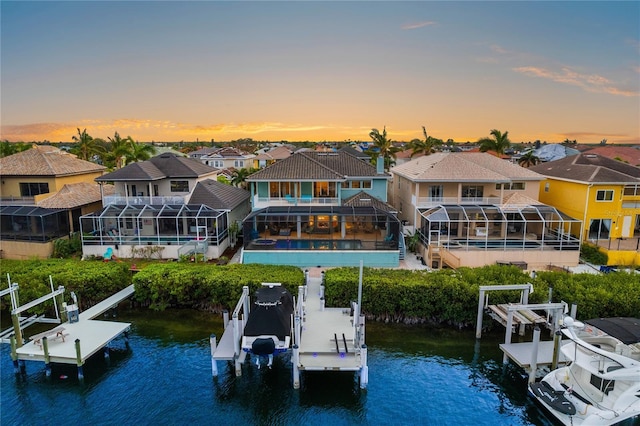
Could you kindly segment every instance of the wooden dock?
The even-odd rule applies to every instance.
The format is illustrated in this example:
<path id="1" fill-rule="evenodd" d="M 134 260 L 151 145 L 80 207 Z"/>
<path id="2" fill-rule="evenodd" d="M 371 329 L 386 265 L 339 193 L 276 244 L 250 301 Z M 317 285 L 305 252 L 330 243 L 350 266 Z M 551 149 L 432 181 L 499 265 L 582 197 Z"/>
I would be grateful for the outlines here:
<path id="1" fill-rule="evenodd" d="M 526 371 L 530 373 L 531 367 L 531 363 L 533 352 L 534 342 L 523 342 L 521 343 L 504 343 L 499 345 L 500 348 L 506 356 Z M 537 363 L 536 361 L 537 368 L 544 367 L 550 367 L 553 362 L 553 355 L 554 341 L 540 341 L 538 345 Z M 558 365 L 564 365 L 568 361 L 560 351 L 559 356 Z"/>
<path id="2" fill-rule="evenodd" d="M 61 325 L 63 338 L 58 338 L 61 336 L 52 335 L 47 339 L 48 355 L 48 361 L 54 363 L 82 365 L 90 357 L 106 346 L 117 337 L 129 329 L 131 324 L 112 321 L 101 321 L 93 319 L 132 295 L 134 291 L 133 284 L 110 297 L 79 314 L 77 322 L 66 322 Z M 47 362 L 47 357 L 41 339 L 36 337 L 15 350 L 18 360 L 25 361 L 42 361 Z M 75 341 L 79 341 L 80 354 L 78 354 Z"/>

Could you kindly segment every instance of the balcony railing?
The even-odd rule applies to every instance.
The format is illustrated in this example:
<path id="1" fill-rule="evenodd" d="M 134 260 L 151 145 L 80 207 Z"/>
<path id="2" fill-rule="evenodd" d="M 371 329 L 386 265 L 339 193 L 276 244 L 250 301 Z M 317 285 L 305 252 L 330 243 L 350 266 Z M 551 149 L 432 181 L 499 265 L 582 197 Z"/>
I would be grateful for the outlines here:
<path id="1" fill-rule="evenodd" d="M 180 205 L 185 203 L 186 196 L 130 196 L 128 197 L 117 195 L 111 196 L 103 196 L 103 205 L 115 204 L 120 205 L 152 205 L 175 204 Z"/>
<path id="2" fill-rule="evenodd" d="M 337 206 L 340 205 L 340 198 L 334 197 L 308 197 L 304 196 L 298 197 L 263 197 L 253 196 L 253 208 L 255 209 L 273 206 L 320 206 L 333 205 Z"/>
<path id="3" fill-rule="evenodd" d="M 35 205 L 34 197 L 26 197 L 4 196 L 0 198 L 0 205 L 8 206 L 9 205 L 17 205 L 28 206 Z"/>
<path id="4" fill-rule="evenodd" d="M 450 205 L 471 205 L 475 204 L 492 205 L 501 203 L 500 197 L 417 197 L 416 207 L 421 208 L 427 208 L 445 204 Z"/>

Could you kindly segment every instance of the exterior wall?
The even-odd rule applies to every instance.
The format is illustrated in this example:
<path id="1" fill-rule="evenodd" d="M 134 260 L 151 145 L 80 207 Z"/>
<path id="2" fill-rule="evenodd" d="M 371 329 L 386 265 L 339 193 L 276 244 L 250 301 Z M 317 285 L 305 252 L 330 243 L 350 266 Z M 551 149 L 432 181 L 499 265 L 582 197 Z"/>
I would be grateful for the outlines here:
<path id="1" fill-rule="evenodd" d="M 549 191 L 545 193 L 545 183 L 540 186 L 540 201 L 553 206 L 570 216 L 583 220 L 583 229 L 582 240 L 588 240 L 589 226 L 592 219 L 610 219 L 612 224 L 610 231 L 610 238 L 621 238 L 623 233 L 622 222 L 624 216 L 631 216 L 632 228 L 637 215 L 640 215 L 640 208 L 623 208 L 622 185 L 591 185 L 548 179 Z M 597 190 L 614 190 L 614 195 L 612 201 L 596 201 Z"/>
<path id="2" fill-rule="evenodd" d="M 406 220 L 409 226 L 415 226 L 415 217 L 416 211 L 415 207 L 412 203 L 412 197 L 415 186 L 415 184 L 409 180 L 399 175 L 394 175 L 393 181 L 389 183 L 393 188 L 389 191 L 394 195 L 391 199 L 392 204 L 398 211 L 398 218 L 401 220 Z"/>
<path id="3" fill-rule="evenodd" d="M 551 265 L 571 267 L 579 265 L 579 250 L 573 250 L 564 251 L 554 250 L 489 250 L 448 250 L 440 249 L 440 254 L 444 259 L 451 255 L 455 259 L 459 260 L 459 267 L 480 267 L 488 265 L 496 264 L 496 262 L 509 262 L 511 261 L 518 262 L 526 261 L 528 270 L 546 270 Z"/>
<path id="4" fill-rule="evenodd" d="M 48 183 L 49 189 L 49 193 L 54 193 L 60 191 L 65 184 L 69 184 L 85 182 L 94 183 L 95 178 L 102 176 L 102 172 L 95 172 L 76 175 L 56 177 L 46 176 L 35 176 L 3 177 L 3 182 L 1 188 L 2 197 L 20 197 L 20 183 Z"/>
<path id="5" fill-rule="evenodd" d="M 2 258 L 7 259 L 27 260 L 29 259 L 36 258 L 45 259 L 50 257 L 53 252 L 53 242 L 38 243 L 19 241 L 2 241 Z"/>
<path id="6" fill-rule="evenodd" d="M 383 267 L 394 268 L 399 266 L 399 255 L 397 250 L 393 252 L 381 251 L 322 251 L 322 252 L 311 250 L 269 250 L 265 251 L 251 250 L 243 250 L 242 263 L 250 263 L 280 265 L 289 265 L 301 267 L 328 266 L 359 266 L 361 259 L 366 267 Z"/>

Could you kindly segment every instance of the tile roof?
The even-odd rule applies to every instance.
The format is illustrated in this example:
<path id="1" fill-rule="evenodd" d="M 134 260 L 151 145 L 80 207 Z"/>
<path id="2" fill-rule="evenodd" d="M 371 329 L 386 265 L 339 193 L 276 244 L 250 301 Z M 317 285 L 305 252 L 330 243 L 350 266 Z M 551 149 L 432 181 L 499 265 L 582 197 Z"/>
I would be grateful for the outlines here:
<path id="1" fill-rule="evenodd" d="M 332 152 L 298 151 L 289 157 L 264 168 L 248 177 L 246 181 L 272 181 L 276 180 L 307 181 L 343 181 L 348 177 L 352 178 L 363 177 L 380 177 L 389 178 L 388 174 L 378 174 L 376 168 L 367 162 L 361 160 L 345 152 Z"/>
<path id="2" fill-rule="evenodd" d="M 555 161 L 539 164 L 528 168 L 545 176 L 587 183 L 636 183 L 640 182 L 640 167 L 636 167 L 622 162 L 587 152 L 575 156 L 567 157 Z"/>
<path id="3" fill-rule="evenodd" d="M 244 158 L 249 156 L 253 157 L 253 154 L 248 153 L 239 149 L 232 147 L 221 147 L 223 148 L 218 148 L 208 153 L 203 155 L 203 157 L 212 158 L 220 157 L 223 158 Z"/>
<path id="4" fill-rule="evenodd" d="M 189 204 L 203 204 L 218 210 L 232 210 L 250 198 L 250 194 L 247 190 L 218 182 L 212 179 L 206 179 L 206 180 L 198 182 L 190 197 Z"/>
<path id="5" fill-rule="evenodd" d="M 2 158 L 0 158 L 0 174 L 7 176 L 65 176 L 99 172 L 106 170 L 106 167 L 87 161 L 79 159 L 74 155 L 52 146 L 42 145 L 34 145 L 31 149 Z"/>
<path id="6" fill-rule="evenodd" d="M 397 211 L 394 207 L 387 203 L 382 201 L 368 193 L 362 191 L 344 200 L 342 204 L 343 206 L 356 207 L 373 207 L 380 210 L 392 213 L 397 213 Z"/>
<path id="7" fill-rule="evenodd" d="M 102 196 L 99 184 L 84 182 L 69 184 L 64 185 L 60 191 L 53 193 L 48 197 L 40 200 L 36 203 L 38 207 L 54 209 L 70 209 L 102 201 Z M 115 194 L 115 189 L 113 185 L 103 185 L 104 195 L 111 195 Z"/>
<path id="8" fill-rule="evenodd" d="M 195 178 L 210 175 L 216 175 L 217 169 L 204 164 L 198 159 L 184 157 L 171 153 L 166 153 L 153 157 L 146 161 L 129 164 L 122 168 L 111 173 L 106 174 L 96 179 L 97 182 L 118 181 L 149 181 L 158 180 L 166 178 Z"/>
<path id="9" fill-rule="evenodd" d="M 609 146 L 602 146 L 591 148 L 584 153 L 589 154 L 597 154 L 612 159 L 618 158 L 627 163 L 635 166 L 640 167 L 640 147 L 636 148 L 627 146 L 615 146 L 611 145 Z"/>
<path id="10" fill-rule="evenodd" d="M 287 158 L 293 154 L 287 147 L 283 146 L 279 146 L 258 155 L 253 159 L 260 160 L 281 160 Z"/>
<path id="11" fill-rule="evenodd" d="M 451 153 L 436 153 L 426 156 L 419 157 L 401 165 L 392 168 L 391 173 L 397 174 L 413 181 L 470 182 L 508 182 L 514 180 L 542 180 L 543 176 L 528 169 L 486 153 L 477 153 L 465 152 Z"/>

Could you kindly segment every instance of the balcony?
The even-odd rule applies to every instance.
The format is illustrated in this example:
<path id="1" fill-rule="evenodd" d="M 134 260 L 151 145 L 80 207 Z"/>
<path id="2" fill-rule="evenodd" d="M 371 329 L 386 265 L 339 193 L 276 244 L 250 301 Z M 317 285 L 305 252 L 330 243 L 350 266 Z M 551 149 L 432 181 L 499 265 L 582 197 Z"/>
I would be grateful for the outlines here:
<path id="1" fill-rule="evenodd" d="M 0 205 L 7 206 L 11 205 L 14 206 L 30 206 L 35 205 L 34 197 L 25 197 L 8 196 L 4 197 L 0 197 Z"/>
<path id="2" fill-rule="evenodd" d="M 428 208 L 440 205 L 474 205 L 478 204 L 483 205 L 494 205 L 502 203 L 500 197 L 418 197 L 415 204 L 417 208 Z"/>
<path id="3" fill-rule="evenodd" d="M 268 207 L 283 206 L 337 206 L 341 205 L 340 198 L 334 197 L 319 197 L 303 196 L 295 198 L 290 196 L 282 197 L 264 197 L 254 196 L 252 204 L 254 209 L 259 209 Z"/>
<path id="4" fill-rule="evenodd" d="M 103 196 L 103 206 L 112 204 L 121 205 L 162 205 L 166 204 L 175 205 L 181 205 L 186 203 L 186 196 L 133 196 L 127 197 L 119 195 L 115 195 L 111 196 Z"/>

